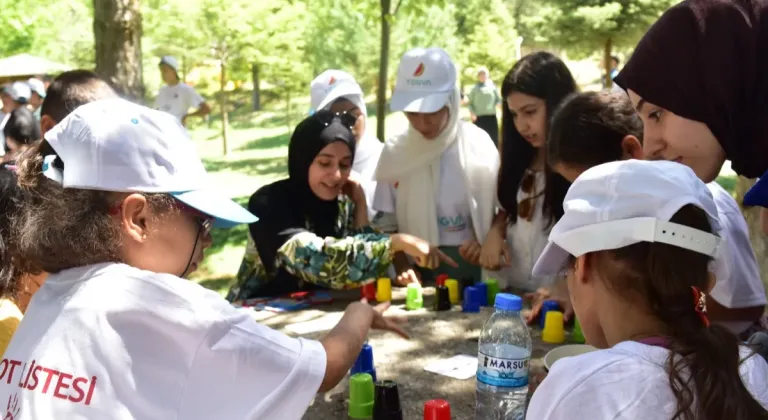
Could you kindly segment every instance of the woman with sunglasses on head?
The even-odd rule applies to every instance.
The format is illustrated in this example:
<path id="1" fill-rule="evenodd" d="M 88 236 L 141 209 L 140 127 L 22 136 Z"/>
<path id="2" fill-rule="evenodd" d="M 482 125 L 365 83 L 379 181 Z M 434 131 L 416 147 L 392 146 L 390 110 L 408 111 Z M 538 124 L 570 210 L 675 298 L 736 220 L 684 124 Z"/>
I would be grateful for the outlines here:
<path id="1" fill-rule="evenodd" d="M 484 239 L 493 216 L 494 204 L 493 192 L 498 166 L 498 151 L 488 135 L 480 128 L 459 118 L 459 93 L 455 65 L 445 51 L 439 48 L 416 48 L 405 53 L 399 64 L 396 85 L 391 98 L 392 111 L 404 111 L 409 123 L 407 130 L 386 142 L 376 172 L 377 187 L 374 208 L 393 220 L 397 231 L 425 238 L 458 262 L 458 268 L 444 265 L 432 270 L 417 271 L 403 253 L 395 256 L 395 268 L 399 279 L 406 281 L 417 281 L 420 275 L 426 275 L 426 281 L 439 274 L 446 274 L 451 278 L 480 280 L 482 273 L 478 266 L 480 242 Z"/>
<path id="2" fill-rule="evenodd" d="M 406 335 L 397 325 L 381 316 L 386 304 L 375 308 L 363 302 L 351 303 L 337 326 L 321 341 L 290 338 L 257 323 L 247 312 L 236 309 L 216 293 L 183 279 L 201 264 L 204 249 L 211 244 L 210 228 L 225 228 L 256 221 L 254 216 L 207 184 L 207 174 L 186 131 L 174 116 L 118 99 L 105 99 L 80 106 L 21 156 L 17 168 L 24 198 L 13 228 L 19 257 L 33 270 L 51 273 L 33 298 L 1 362 L 0 398 L 6 408 L 6 419 L 27 420 L 42 418 L 117 419 L 301 419 L 316 392 L 329 390 L 343 378 L 355 360 L 370 328 L 380 328 Z"/>
<path id="3" fill-rule="evenodd" d="M 345 113 L 354 118 L 353 131 L 356 141 L 355 155 L 352 169 L 354 174 L 361 184 L 367 200 L 369 220 L 373 220 L 375 213 L 372 207 L 376 184 L 373 178 L 383 144 L 367 126 L 367 110 L 362 90 L 360 86 L 350 74 L 344 71 L 331 69 L 323 72 L 314 79 L 311 84 L 311 98 L 312 112 L 324 110 L 336 113 Z"/>
<path id="4" fill-rule="evenodd" d="M 339 289 L 360 287 L 386 274 L 394 252 L 403 252 L 414 257 L 423 265 L 430 267 L 450 259 L 423 240 L 407 234 L 384 235 L 370 230 L 365 193 L 359 181 L 351 177 L 357 141 L 351 129 L 356 120 L 351 114 L 336 114 L 329 111 L 319 111 L 298 124 L 289 144 L 288 165 L 289 177 L 261 188 L 249 199 L 248 209 L 260 219 L 249 226 L 249 238 L 246 252 L 237 277 L 237 283 L 229 290 L 228 299 L 232 301 L 267 296 L 277 296 L 316 286 Z"/>
<path id="5" fill-rule="evenodd" d="M 548 234 L 552 226 L 563 214 L 562 202 L 569 185 L 565 179 L 550 168 L 546 162 L 546 142 L 549 126 L 548 120 L 559 103 L 567 96 L 577 91 L 577 85 L 566 65 L 558 58 L 547 52 L 537 52 L 524 57 L 513 66 L 504 79 L 501 90 L 507 106 L 503 107 L 502 121 L 501 168 L 499 172 L 497 196 L 501 208 L 483 245 L 481 263 L 486 269 L 497 270 L 504 266 L 500 280 L 501 287 L 510 287 L 531 292 L 542 286 L 548 286 L 554 282 L 554 276 L 538 277 L 531 274 L 533 265 L 546 244 Z"/>

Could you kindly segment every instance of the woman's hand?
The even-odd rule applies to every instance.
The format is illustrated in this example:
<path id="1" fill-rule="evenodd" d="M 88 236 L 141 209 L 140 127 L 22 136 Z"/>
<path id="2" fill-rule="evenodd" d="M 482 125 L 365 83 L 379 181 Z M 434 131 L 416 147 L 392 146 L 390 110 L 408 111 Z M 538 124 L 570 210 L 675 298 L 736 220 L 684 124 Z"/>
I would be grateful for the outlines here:
<path id="1" fill-rule="evenodd" d="M 355 171 L 351 171 L 349 176 L 345 184 L 342 188 L 342 193 L 348 196 L 353 202 L 357 206 L 366 207 L 367 205 L 364 191 L 360 180 L 360 176 Z"/>
<path id="2" fill-rule="evenodd" d="M 481 246 L 477 240 L 473 239 L 464 242 L 459 248 L 459 254 L 463 259 L 471 264 L 476 265 L 480 265 L 481 250 Z"/>
<path id="3" fill-rule="evenodd" d="M 438 249 L 437 247 L 420 238 L 407 234 L 399 233 L 391 236 L 391 244 L 393 252 L 403 252 L 409 255 L 415 259 L 417 264 L 421 267 L 432 269 L 438 267 L 441 263 L 445 263 L 453 267 L 458 267 L 458 264 L 451 258 Z"/>
<path id="4" fill-rule="evenodd" d="M 489 270 L 495 271 L 505 266 L 509 266 L 510 258 L 508 245 L 505 239 L 499 230 L 495 226 L 490 229 L 482 246 L 479 259 L 479 264 L 483 267 Z"/>
<path id="5" fill-rule="evenodd" d="M 407 322 L 406 318 L 402 317 L 386 317 L 383 315 L 390 306 L 391 302 L 384 302 L 372 307 L 374 314 L 371 327 L 373 329 L 388 331 L 392 332 L 408 340 L 409 336 L 401 326 Z M 361 303 L 367 304 L 368 303 L 367 299 L 362 299 Z"/>

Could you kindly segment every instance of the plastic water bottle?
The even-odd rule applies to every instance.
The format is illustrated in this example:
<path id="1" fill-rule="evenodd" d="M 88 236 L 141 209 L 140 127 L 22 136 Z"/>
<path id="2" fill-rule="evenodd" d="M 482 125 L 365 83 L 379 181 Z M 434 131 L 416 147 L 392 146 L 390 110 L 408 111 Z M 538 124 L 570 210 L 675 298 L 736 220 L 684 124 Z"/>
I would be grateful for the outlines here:
<path id="1" fill-rule="evenodd" d="M 527 326 L 520 314 L 522 307 L 522 300 L 519 296 L 500 293 L 495 298 L 495 311 L 485 324 L 479 338 L 478 362 L 476 396 L 476 420 L 524 420 L 528 390 L 528 369 L 532 346 L 530 334 Z"/>

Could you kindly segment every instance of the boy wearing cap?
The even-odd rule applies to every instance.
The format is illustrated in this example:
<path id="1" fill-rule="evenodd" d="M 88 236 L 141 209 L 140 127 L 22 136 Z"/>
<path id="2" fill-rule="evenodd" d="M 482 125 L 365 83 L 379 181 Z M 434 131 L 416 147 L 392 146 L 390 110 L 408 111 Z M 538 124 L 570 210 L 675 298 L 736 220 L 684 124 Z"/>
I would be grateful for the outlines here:
<path id="1" fill-rule="evenodd" d="M 39 121 L 41 114 L 40 108 L 46 96 L 46 88 L 44 84 L 41 80 L 34 78 L 30 78 L 27 82 L 31 91 L 31 95 L 29 99 L 29 105 L 35 116 Z"/>
<path id="2" fill-rule="evenodd" d="M 179 64 L 175 57 L 169 56 L 163 56 L 159 64 L 162 78 L 166 85 L 161 88 L 156 99 L 156 109 L 172 114 L 186 127 L 187 117 L 204 117 L 210 113 L 210 108 L 203 98 L 190 86 L 180 81 L 178 74 Z M 190 109 L 196 109 L 190 113 Z"/>
<path id="3" fill-rule="evenodd" d="M 5 86 L 0 94 L 0 99 L 2 102 L 2 109 L 0 112 L 0 155 L 4 155 L 8 149 L 3 132 L 11 113 L 16 109 L 27 104 L 31 95 L 31 91 L 28 85 L 24 82 L 17 81 L 9 85 Z"/>
<path id="4" fill-rule="evenodd" d="M 499 131 L 497 115 L 497 110 L 501 104 L 501 100 L 498 89 L 489 77 L 489 73 L 487 68 L 481 67 L 478 71 L 477 77 L 478 81 L 469 93 L 468 100 L 468 104 L 472 120 L 476 125 L 487 132 L 494 144 L 498 146 L 498 139 Z"/>
<path id="5" fill-rule="evenodd" d="M 478 281 L 483 273 L 479 267 L 480 242 L 485 239 L 495 212 L 495 188 L 499 162 L 499 154 L 488 134 L 473 124 L 462 121 L 459 117 L 459 91 L 455 66 L 448 54 L 440 48 L 417 48 L 404 53 L 399 65 L 396 84 L 391 100 L 391 110 L 404 112 L 409 122 L 409 128 L 387 141 L 381 155 L 376 172 L 377 190 L 374 199 L 374 210 L 394 216 L 398 231 L 426 239 L 430 243 L 436 244 L 459 264 L 458 268 L 442 266 L 434 270 L 419 273 L 428 277 L 444 274 L 457 279 L 471 278 Z M 414 280 L 419 276 L 409 261 L 401 255 L 395 255 L 395 263 L 398 279 L 403 283 Z"/>

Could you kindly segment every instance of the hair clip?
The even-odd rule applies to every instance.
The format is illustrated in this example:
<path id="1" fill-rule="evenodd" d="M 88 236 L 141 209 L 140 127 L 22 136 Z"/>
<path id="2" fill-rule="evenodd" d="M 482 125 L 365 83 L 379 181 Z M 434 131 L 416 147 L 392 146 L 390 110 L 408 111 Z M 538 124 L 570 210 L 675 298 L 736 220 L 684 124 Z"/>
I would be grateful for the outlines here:
<path id="1" fill-rule="evenodd" d="M 53 162 L 60 158 L 56 155 L 48 155 L 43 158 L 42 172 L 44 176 L 60 184 L 63 184 L 63 171 L 55 166 Z"/>
<path id="2" fill-rule="evenodd" d="M 706 314 L 707 310 L 706 305 L 706 294 L 704 293 L 698 288 L 694 286 L 691 286 L 693 292 L 694 302 L 694 308 L 697 313 L 706 327 L 710 327 L 710 322 Z"/>

